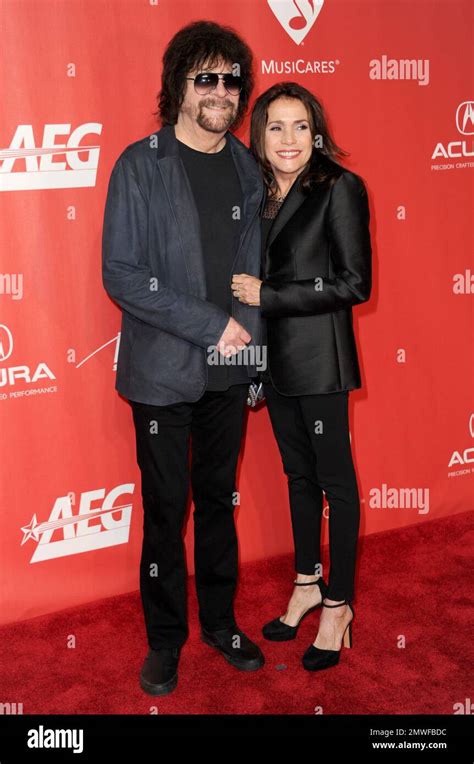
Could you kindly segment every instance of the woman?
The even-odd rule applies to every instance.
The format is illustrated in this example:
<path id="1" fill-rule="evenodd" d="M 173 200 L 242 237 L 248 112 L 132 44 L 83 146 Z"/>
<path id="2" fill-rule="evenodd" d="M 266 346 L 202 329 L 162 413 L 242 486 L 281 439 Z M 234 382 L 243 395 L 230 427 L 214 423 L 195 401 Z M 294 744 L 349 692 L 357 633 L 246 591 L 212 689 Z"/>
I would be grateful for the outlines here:
<path id="1" fill-rule="evenodd" d="M 335 159 L 346 155 L 330 137 L 321 103 L 298 83 L 286 82 L 274 85 L 256 100 L 251 119 L 251 149 L 260 166 L 268 193 L 262 220 L 263 257 L 261 279 L 245 274 L 234 274 L 231 291 L 242 302 L 259 307 L 266 323 L 268 371 L 261 375 L 269 413 L 288 482 L 297 576 L 286 614 L 265 625 L 262 632 L 267 639 L 281 641 L 294 638 L 303 616 L 323 605 L 317 636 L 301 658 L 305 669 L 318 671 L 338 663 L 342 644 L 350 648 L 356 550 L 360 518 L 359 497 L 351 451 L 348 417 L 348 391 L 362 386 L 352 323 L 352 306 L 368 300 L 371 289 L 371 248 L 367 191 L 361 178 L 341 166 Z M 324 491 L 329 503 L 330 572 L 328 583 L 323 579 L 320 558 L 320 533 Z"/>

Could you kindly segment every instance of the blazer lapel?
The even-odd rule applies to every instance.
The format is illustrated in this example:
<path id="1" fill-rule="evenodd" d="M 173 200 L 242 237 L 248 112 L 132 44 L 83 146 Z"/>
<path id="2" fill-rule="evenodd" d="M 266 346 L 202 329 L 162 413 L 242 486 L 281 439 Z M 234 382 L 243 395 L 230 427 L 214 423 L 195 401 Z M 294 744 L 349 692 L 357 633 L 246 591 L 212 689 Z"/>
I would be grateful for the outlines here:
<path id="1" fill-rule="evenodd" d="M 179 153 L 179 148 L 173 125 L 164 125 L 158 133 L 157 164 L 177 223 L 178 233 L 191 287 L 196 296 L 206 300 L 206 281 L 202 248 L 199 216 L 190 183 Z M 234 158 L 242 189 L 243 201 L 241 232 L 239 246 L 236 253 L 236 259 L 246 233 L 262 200 L 262 184 L 257 166 L 247 149 L 228 131 L 225 138 L 230 141 L 231 150 Z"/>
<path id="2" fill-rule="evenodd" d="M 267 252 L 270 246 L 280 232 L 295 213 L 308 196 L 298 188 L 300 187 L 297 179 L 293 184 L 282 205 L 270 229 L 267 240 L 266 247 Z"/>
<path id="3" fill-rule="evenodd" d="M 264 198 L 264 191 L 263 184 L 257 164 L 245 146 L 232 133 L 227 132 L 226 137 L 230 142 L 231 150 L 239 177 L 241 185 L 243 198 L 243 205 L 241 221 L 241 228 L 239 245 L 236 253 L 236 257 L 254 217 L 259 210 Z"/>
<path id="4" fill-rule="evenodd" d="M 192 293 L 202 299 L 206 299 L 206 286 L 204 265 L 200 233 L 200 222 L 190 183 L 179 154 L 179 148 L 173 125 L 164 125 L 158 133 L 157 164 L 168 198 L 169 202 L 177 223 L 178 235 L 185 266 L 189 276 L 189 283 Z"/>
<path id="5" fill-rule="evenodd" d="M 327 188 L 327 184 L 322 182 L 312 189 L 310 194 L 303 192 L 299 187 L 298 177 L 293 184 L 272 225 L 268 234 L 266 248 L 266 254 L 272 243 L 301 205 L 310 196 L 314 200 L 322 195 Z M 313 148 L 311 159 L 311 164 L 314 168 L 321 163 L 329 161 L 322 155 L 321 155 Z"/>

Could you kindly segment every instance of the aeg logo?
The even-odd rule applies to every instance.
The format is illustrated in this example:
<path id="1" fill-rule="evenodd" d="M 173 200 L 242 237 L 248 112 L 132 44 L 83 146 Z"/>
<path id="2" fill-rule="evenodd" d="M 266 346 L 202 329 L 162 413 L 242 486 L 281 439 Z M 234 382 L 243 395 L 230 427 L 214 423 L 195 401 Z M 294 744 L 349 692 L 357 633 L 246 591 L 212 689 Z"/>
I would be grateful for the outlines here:
<path id="1" fill-rule="evenodd" d="M 71 132 L 71 124 L 48 124 L 44 126 L 41 146 L 37 147 L 32 125 L 18 125 L 9 148 L 0 149 L 0 191 L 14 191 L 95 186 L 100 149 L 98 144 L 80 145 L 84 137 L 90 133 L 101 135 L 102 124 L 91 122 L 79 126 Z M 57 136 L 70 136 L 63 142 L 56 142 Z M 64 161 L 53 161 L 55 157 Z"/>
<path id="2" fill-rule="evenodd" d="M 126 501 L 115 506 L 115 501 L 123 495 L 130 495 L 134 493 L 135 483 L 117 485 L 107 495 L 104 488 L 81 493 L 77 515 L 73 511 L 73 494 L 57 497 L 47 521 L 38 523 L 35 513 L 29 525 L 22 527 L 23 536 L 22 545 L 30 539 L 38 542 L 30 563 L 77 554 L 121 544 L 128 543 L 132 509 L 131 501 Z M 95 508 L 91 506 L 94 501 L 102 503 L 100 507 Z"/>

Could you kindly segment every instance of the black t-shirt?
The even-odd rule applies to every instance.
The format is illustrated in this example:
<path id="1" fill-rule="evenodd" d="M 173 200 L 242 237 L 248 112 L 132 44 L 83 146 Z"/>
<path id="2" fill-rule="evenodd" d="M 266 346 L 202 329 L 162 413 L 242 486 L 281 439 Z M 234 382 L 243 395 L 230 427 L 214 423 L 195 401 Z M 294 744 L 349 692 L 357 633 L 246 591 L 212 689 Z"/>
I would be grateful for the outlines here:
<path id="1" fill-rule="evenodd" d="M 204 259 L 208 301 L 222 308 L 231 316 L 232 310 L 231 271 L 240 238 L 242 203 L 242 191 L 238 175 L 230 149 L 230 142 L 226 139 L 225 146 L 219 152 L 209 153 L 196 150 L 178 140 L 179 150 L 193 193 L 200 221 L 201 241 Z M 246 383 L 250 381 L 245 364 L 232 364 L 228 365 L 224 363 L 217 364 L 207 363 L 208 379 L 207 390 L 224 390 L 235 384 Z M 219 360 L 224 361 L 223 357 L 219 354 Z"/>

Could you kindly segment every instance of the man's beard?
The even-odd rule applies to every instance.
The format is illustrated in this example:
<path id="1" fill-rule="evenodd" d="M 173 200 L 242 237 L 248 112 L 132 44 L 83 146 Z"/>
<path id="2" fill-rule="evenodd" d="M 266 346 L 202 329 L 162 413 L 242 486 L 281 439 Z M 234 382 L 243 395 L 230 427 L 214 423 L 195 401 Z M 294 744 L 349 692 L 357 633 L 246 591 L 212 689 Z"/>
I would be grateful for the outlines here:
<path id="1" fill-rule="evenodd" d="M 197 109 L 196 120 L 200 127 L 208 131 L 218 133 L 227 131 L 235 120 L 237 115 L 237 109 L 231 104 L 222 104 L 231 107 L 224 110 L 221 115 L 217 110 L 212 116 L 210 111 L 203 108 L 206 106 L 214 106 L 212 102 L 200 103 Z"/>

